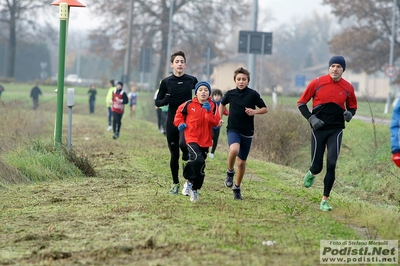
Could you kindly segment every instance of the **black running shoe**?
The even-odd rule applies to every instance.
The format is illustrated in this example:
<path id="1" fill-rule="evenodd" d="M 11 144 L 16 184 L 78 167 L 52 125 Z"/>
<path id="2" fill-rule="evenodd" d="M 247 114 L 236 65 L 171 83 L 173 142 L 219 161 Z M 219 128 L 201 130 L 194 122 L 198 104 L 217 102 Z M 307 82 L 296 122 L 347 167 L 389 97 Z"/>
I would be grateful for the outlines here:
<path id="1" fill-rule="evenodd" d="M 236 186 L 231 190 L 233 191 L 234 199 L 237 200 L 242 200 L 241 191 L 240 187 L 236 187 Z"/>
<path id="2" fill-rule="evenodd" d="M 226 178 L 224 184 L 225 182 L 225 186 L 229 188 L 233 186 L 233 179 L 235 172 L 233 171 L 231 172 L 227 171 L 226 174 Z"/>

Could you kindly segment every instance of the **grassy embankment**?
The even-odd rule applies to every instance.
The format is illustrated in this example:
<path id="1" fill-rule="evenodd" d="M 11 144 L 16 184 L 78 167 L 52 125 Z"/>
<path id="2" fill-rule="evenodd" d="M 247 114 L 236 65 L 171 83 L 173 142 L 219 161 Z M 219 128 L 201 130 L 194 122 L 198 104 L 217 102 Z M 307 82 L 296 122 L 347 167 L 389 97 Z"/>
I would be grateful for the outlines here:
<path id="1" fill-rule="evenodd" d="M 349 123 L 344 135 L 342 152 L 338 163 L 337 180 L 330 200 L 335 209 L 327 214 L 318 210 L 323 185 L 321 174 L 311 189 L 302 188 L 302 177 L 309 165 L 308 140 L 299 149 L 288 167 L 262 160 L 261 142 L 277 138 L 271 134 L 283 135 L 274 130 L 282 117 L 280 113 L 272 111 L 264 117 L 269 121 L 259 120 L 259 129 L 267 124 L 265 139 L 254 144 L 254 151 L 248 162 L 247 172 L 242 187 L 243 201 L 234 201 L 230 190 L 223 185 L 226 162 L 226 139 L 223 133 L 215 158 L 207 161 L 206 180 L 200 195 L 200 201 L 194 204 L 182 195 L 172 196 L 167 193 L 171 182 L 169 170 L 169 155 L 164 136 L 157 131 L 151 93 L 140 93 L 136 118 L 132 120 L 125 113 L 120 139 L 113 140 L 106 124 L 104 97 L 106 90 L 100 88 L 95 116 L 88 116 L 87 88 L 76 88 L 72 142 L 75 153 L 90 161 L 97 173 L 96 177 L 85 177 L 60 151 L 54 151 L 52 142 L 55 112 L 55 95 L 53 87 L 42 87 L 44 95 L 37 113 L 30 110 L 29 85 L 8 86 L 2 97 L 0 135 L 0 182 L 2 186 L 0 190 L 0 264 L 37 265 L 288 265 L 319 265 L 319 240 L 324 239 L 399 239 L 399 182 L 398 171 L 390 161 L 387 126 L 375 125 L 356 120 Z M 67 116 L 65 112 L 63 139 L 67 138 Z M 272 246 L 262 245 L 267 240 L 276 241 Z M 301 123 L 305 123 L 301 117 L 294 117 Z"/>

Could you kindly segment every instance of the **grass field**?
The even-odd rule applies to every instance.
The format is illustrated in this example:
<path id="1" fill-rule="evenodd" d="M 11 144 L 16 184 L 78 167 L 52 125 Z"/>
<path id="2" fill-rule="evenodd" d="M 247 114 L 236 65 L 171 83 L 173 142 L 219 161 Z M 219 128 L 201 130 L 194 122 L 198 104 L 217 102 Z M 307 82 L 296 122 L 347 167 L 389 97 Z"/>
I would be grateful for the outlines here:
<path id="1" fill-rule="evenodd" d="M 16 85 L 1 96 L 4 104 L 0 104 L 0 173 L 0 265 L 308 265 L 319 265 L 320 240 L 399 239 L 400 210 L 398 172 L 390 160 L 387 126 L 371 124 L 356 120 L 347 126 L 343 141 L 343 149 L 337 169 L 338 178 L 330 200 L 335 210 L 327 213 L 318 211 L 323 186 L 322 175 L 310 189 L 303 188 L 302 178 L 309 164 L 308 146 L 299 151 L 299 160 L 288 166 L 271 163 L 251 153 L 242 187 L 243 201 L 234 201 L 231 190 L 224 186 L 227 152 L 226 136 L 222 133 L 215 158 L 207 160 L 205 184 L 201 190 L 199 202 L 193 204 L 183 195 L 169 196 L 171 181 L 169 166 L 169 153 L 164 135 L 158 133 L 152 101 L 153 93 L 139 92 L 137 113 L 133 120 L 125 113 L 122 123 L 121 138 L 112 140 L 112 133 L 107 131 L 106 109 L 104 99 L 107 90 L 99 88 L 95 116 L 89 116 L 87 88 L 77 88 L 72 123 L 72 147 L 77 154 L 91 163 L 96 171 L 96 177 L 85 177 L 74 165 L 53 149 L 53 137 L 55 110 L 55 88 L 43 86 L 39 109 L 35 112 L 30 109 L 29 85 Z M 65 106 L 63 140 L 67 139 L 67 110 Z"/>

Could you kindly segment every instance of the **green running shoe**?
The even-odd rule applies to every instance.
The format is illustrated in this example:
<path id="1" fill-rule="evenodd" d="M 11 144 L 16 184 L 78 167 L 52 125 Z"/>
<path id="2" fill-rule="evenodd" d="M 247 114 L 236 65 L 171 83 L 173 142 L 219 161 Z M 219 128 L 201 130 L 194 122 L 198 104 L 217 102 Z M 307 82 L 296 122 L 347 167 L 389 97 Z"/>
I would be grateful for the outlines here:
<path id="1" fill-rule="evenodd" d="M 169 194 L 179 194 L 180 186 L 179 182 L 178 184 L 173 184 L 169 192 Z"/>
<path id="2" fill-rule="evenodd" d="M 308 188 L 312 186 L 314 182 L 315 178 L 314 174 L 313 176 L 312 174 L 310 170 L 309 170 L 304 177 L 304 187 Z"/>
<path id="3" fill-rule="evenodd" d="M 328 200 L 322 200 L 321 204 L 320 205 L 320 210 L 323 211 L 331 211 L 333 208 L 329 205 Z"/>

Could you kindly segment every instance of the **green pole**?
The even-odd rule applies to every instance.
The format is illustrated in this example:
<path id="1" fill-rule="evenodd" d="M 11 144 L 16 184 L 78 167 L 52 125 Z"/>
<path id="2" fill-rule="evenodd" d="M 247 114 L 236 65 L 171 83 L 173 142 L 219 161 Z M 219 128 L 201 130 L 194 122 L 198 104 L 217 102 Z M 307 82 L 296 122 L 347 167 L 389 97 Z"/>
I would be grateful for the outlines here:
<path id="1" fill-rule="evenodd" d="M 58 75 L 57 98 L 57 109 L 56 114 L 55 137 L 55 149 L 62 141 L 62 131 L 63 109 L 64 83 L 65 69 L 66 42 L 67 30 L 67 26 L 69 11 L 69 7 L 67 3 L 60 3 L 59 6 L 60 27 L 59 44 L 59 50 L 58 71 Z"/>

